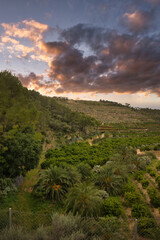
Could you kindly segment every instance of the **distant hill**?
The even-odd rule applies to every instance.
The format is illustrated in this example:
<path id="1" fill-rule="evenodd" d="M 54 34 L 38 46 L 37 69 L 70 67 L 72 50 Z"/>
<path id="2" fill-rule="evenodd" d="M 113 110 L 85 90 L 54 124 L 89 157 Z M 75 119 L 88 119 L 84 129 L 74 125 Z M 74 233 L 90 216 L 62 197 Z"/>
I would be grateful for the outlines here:
<path id="1" fill-rule="evenodd" d="M 104 100 L 96 101 L 72 100 L 59 98 L 59 102 L 70 108 L 71 110 L 75 111 L 82 112 L 97 119 L 98 120 L 102 123 L 121 123 L 128 122 L 126 123 L 149 122 L 153 122 L 160 121 L 160 110 L 155 110 L 147 108 L 133 108 L 128 105 L 130 104 L 122 105 L 122 104 L 110 101 L 102 101 Z"/>

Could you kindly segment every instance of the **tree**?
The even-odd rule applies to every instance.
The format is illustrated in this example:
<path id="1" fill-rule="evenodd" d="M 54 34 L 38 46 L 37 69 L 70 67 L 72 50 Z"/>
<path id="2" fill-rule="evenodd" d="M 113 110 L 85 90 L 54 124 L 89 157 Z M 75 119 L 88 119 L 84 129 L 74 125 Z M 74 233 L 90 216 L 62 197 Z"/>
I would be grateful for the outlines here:
<path id="1" fill-rule="evenodd" d="M 64 168 L 55 166 L 53 167 L 54 166 L 42 171 L 40 174 L 39 180 L 36 186 L 35 187 L 35 192 L 42 192 L 42 196 L 43 194 L 45 197 L 54 201 L 61 201 L 67 192 L 69 187 L 70 187 L 73 185 L 72 178 Z"/>
<path id="2" fill-rule="evenodd" d="M 82 216 L 83 217 L 95 217 L 100 215 L 100 212 L 102 204 L 102 196 L 104 192 L 104 191 L 99 190 L 92 184 L 88 184 L 85 182 L 78 184 L 72 188 L 70 190 L 68 193 L 66 203 L 66 212 L 70 212 L 70 210 L 73 214 L 74 215 L 78 214 Z"/>
<path id="3" fill-rule="evenodd" d="M 97 173 L 97 176 L 95 181 L 96 185 L 100 186 L 101 188 L 107 192 L 112 195 L 116 195 L 116 194 L 120 193 L 121 189 L 121 186 L 123 182 L 123 180 L 121 176 L 114 173 L 114 169 L 109 167 L 106 165 L 100 169 L 99 173 Z"/>
<path id="4" fill-rule="evenodd" d="M 17 132 L 16 133 L 12 135 L 8 133 L 8 137 L 9 138 L 4 141 L 3 145 L 5 149 L 3 153 L 1 153 L 0 162 L 0 172 L 1 176 L 3 176 L 13 178 L 20 175 L 25 175 L 26 172 L 35 167 L 36 167 L 39 161 L 40 156 L 42 148 L 41 147 L 41 142 L 35 139 L 33 133 L 29 133 Z"/>
<path id="5" fill-rule="evenodd" d="M 81 180 L 84 181 L 90 178 L 91 176 L 91 167 L 86 163 L 82 163 L 84 162 L 77 164 L 76 166 L 77 170 L 81 175 Z"/>

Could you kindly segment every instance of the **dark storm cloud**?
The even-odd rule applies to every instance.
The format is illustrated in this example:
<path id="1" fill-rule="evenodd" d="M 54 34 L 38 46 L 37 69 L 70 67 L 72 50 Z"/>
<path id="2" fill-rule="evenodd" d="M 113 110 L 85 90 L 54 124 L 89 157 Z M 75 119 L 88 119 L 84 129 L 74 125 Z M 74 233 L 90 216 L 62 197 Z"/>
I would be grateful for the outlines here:
<path id="1" fill-rule="evenodd" d="M 119 34 L 115 31 L 108 30 L 101 28 L 91 27 L 88 25 L 80 24 L 62 32 L 61 36 L 64 41 L 56 42 L 44 43 L 45 51 L 49 54 L 53 54 L 53 60 L 50 65 L 49 76 L 53 83 L 56 79 L 59 83 L 59 86 L 56 90 L 57 93 L 70 92 L 90 92 L 109 93 L 113 92 L 126 93 L 135 93 L 141 91 L 143 92 L 148 91 L 156 94 L 160 96 L 160 39 L 158 35 L 150 37 L 142 36 L 138 36 L 130 34 Z M 92 53 L 91 55 L 86 57 L 80 49 L 85 45 L 90 49 Z"/>

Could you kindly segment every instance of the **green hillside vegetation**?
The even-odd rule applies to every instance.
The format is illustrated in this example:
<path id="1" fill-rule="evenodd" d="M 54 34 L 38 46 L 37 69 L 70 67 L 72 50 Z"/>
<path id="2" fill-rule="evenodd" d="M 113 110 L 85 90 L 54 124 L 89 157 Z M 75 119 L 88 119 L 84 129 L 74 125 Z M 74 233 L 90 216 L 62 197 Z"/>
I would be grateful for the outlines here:
<path id="1" fill-rule="evenodd" d="M 60 240 L 64 239 L 68 240 L 75 239 L 83 240 L 88 239 L 96 239 L 101 240 L 105 239 L 120 240 L 133 239 L 133 229 L 134 225 L 131 219 L 138 218 L 138 233 L 141 239 L 147 239 L 158 240 L 160 232 L 160 180 L 159 176 L 160 170 L 159 155 L 155 156 L 160 150 L 160 111 L 148 109 L 134 109 L 129 106 L 107 101 L 94 102 L 88 101 L 76 101 L 53 97 L 45 97 L 34 91 L 30 91 L 23 87 L 18 78 L 6 71 L 0 73 L 0 207 L 0 239 L 9 239 L 54 240 Z M 8 207 L 13 209 L 13 228 L 9 231 L 4 228 L 8 225 Z M 23 183 L 18 187 L 17 181 L 22 175 L 24 178 Z"/>
<path id="2" fill-rule="evenodd" d="M 132 108 L 129 104 L 125 104 L 125 105 L 115 102 L 105 100 L 95 101 L 74 100 L 59 98 L 59 102 L 67 106 L 72 110 L 82 112 L 95 118 L 103 123 L 123 123 L 127 122 L 136 123 L 136 124 L 142 122 L 144 123 L 149 122 L 155 122 L 156 120 L 160 120 L 160 111 L 158 110 L 146 109 L 136 108 Z"/>
<path id="3" fill-rule="evenodd" d="M 29 91 L 25 88 L 24 88 L 19 80 L 9 72 L 5 71 L 0 73 L 0 150 L 1 148 L 0 160 L 1 164 L 0 171 L 1 176 L 11 177 L 15 177 L 21 174 L 25 175 L 25 172 L 37 166 L 40 156 L 42 146 L 42 142 L 48 132 L 55 136 L 63 136 L 68 134 L 68 137 L 74 133 L 86 134 L 89 128 L 90 130 L 99 123 L 94 119 L 88 116 L 72 111 L 66 107 L 61 105 L 51 98 L 42 96 L 38 93 L 34 91 Z"/>

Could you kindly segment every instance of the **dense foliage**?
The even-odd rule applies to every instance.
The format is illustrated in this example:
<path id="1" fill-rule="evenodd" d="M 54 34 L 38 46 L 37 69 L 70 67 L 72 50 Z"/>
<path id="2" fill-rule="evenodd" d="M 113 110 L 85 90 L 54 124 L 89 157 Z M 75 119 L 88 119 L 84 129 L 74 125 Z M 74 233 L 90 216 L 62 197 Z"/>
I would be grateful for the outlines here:
<path id="1" fill-rule="evenodd" d="M 38 118 L 38 112 L 33 104 L 30 100 L 30 97 L 27 89 L 23 88 L 18 78 L 14 76 L 8 72 L 1 72 L 0 75 L 0 175 L 4 177 L 14 178 L 22 174 L 23 175 L 29 170 L 37 166 L 40 157 L 41 149 L 41 135 L 35 131 L 35 126 L 37 122 Z"/>
<path id="2" fill-rule="evenodd" d="M 0 73 L 0 176 L 15 178 L 16 176 L 23 175 L 29 170 L 37 166 L 40 157 L 42 146 L 42 141 L 47 132 L 52 132 L 56 135 L 61 134 L 63 135 L 77 132 L 86 133 L 90 129 L 99 123 L 94 119 L 81 113 L 74 112 L 57 102 L 55 98 L 45 97 L 34 91 L 30 91 L 23 87 L 21 83 L 16 76 L 14 76 L 9 72 L 5 71 Z M 42 137 L 41 133 L 43 134 L 43 138 Z"/>
<path id="3" fill-rule="evenodd" d="M 39 93 L 32 90 L 33 91 L 29 91 L 30 96 L 40 115 L 38 124 L 39 130 L 43 131 L 43 132 L 48 130 L 50 131 L 54 131 L 54 134 L 57 135 L 76 133 L 77 132 L 86 134 L 89 128 L 90 132 L 91 131 L 93 127 L 100 123 L 99 122 L 93 118 L 84 114 L 85 113 L 79 113 L 75 111 L 72 111 L 67 107 L 61 104 L 54 98 L 49 97 L 40 95 Z"/>

